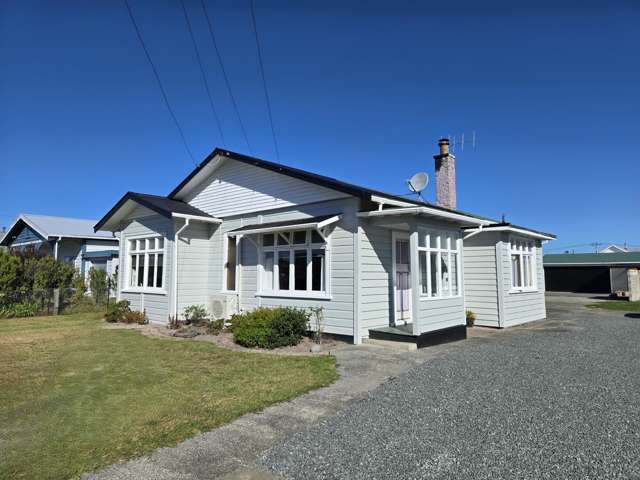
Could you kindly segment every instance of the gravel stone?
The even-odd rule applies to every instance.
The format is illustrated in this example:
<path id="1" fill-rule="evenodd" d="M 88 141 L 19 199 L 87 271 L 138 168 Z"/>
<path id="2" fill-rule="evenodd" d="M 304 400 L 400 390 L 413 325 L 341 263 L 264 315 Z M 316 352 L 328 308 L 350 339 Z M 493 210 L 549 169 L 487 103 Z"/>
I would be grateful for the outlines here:
<path id="1" fill-rule="evenodd" d="M 589 310 L 578 303 L 556 303 L 548 304 L 548 320 L 509 330 L 501 334 L 475 338 L 464 342 L 464 348 L 457 348 L 405 371 L 332 416 L 325 418 L 311 427 L 279 441 L 260 456 L 259 463 L 270 472 L 291 479 L 501 479 L 617 479 L 640 478 L 640 319 L 617 312 Z"/>

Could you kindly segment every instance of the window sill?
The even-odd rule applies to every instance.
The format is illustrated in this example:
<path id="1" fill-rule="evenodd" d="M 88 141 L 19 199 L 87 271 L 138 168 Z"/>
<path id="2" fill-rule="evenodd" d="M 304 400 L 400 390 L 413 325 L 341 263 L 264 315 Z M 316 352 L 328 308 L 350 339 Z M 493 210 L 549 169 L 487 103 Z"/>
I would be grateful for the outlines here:
<path id="1" fill-rule="evenodd" d="M 322 300 L 330 300 L 332 299 L 331 295 L 324 293 L 305 292 L 301 291 L 294 292 L 260 292 L 255 295 L 256 297 L 275 298 L 290 298 L 299 299 Z"/>
<path id="2" fill-rule="evenodd" d="M 422 301 L 434 301 L 441 300 L 454 299 L 458 299 L 462 298 L 462 295 L 458 294 L 458 295 L 447 296 L 433 297 L 421 294 L 420 295 L 419 300 Z"/>
<path id="3" fill-rule="evenodd" d="M 538 293 L 539 291 L 540 290 L 536 288 L 534 289 L 510 289 L 508 293 L 511 294 L 533 293 Z"/>
<path id="4" fill-rule="evenodd" d="M 133 288 L 129 288 L 121 290 L 121 293 L 143 293 L 148 294 L 163 295 L 167 295 L 167 291 L 162 289 L 153 289 Z"/>

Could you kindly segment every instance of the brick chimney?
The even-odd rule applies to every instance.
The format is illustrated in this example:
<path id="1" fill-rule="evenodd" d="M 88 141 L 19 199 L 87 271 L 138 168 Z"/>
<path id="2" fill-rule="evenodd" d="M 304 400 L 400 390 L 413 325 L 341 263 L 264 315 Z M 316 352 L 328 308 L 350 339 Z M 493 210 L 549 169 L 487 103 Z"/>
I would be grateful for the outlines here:
<path id="1" fill-rule="evenodd" d="M 434 156 L 435 161 L 436 183 L 436 204 L 443 207 L 451 209 L 456 209 L 456 181 L 455 156 L 449 153 L 449 139 L 443 138 L 438 141 L 440 153 Z"/>

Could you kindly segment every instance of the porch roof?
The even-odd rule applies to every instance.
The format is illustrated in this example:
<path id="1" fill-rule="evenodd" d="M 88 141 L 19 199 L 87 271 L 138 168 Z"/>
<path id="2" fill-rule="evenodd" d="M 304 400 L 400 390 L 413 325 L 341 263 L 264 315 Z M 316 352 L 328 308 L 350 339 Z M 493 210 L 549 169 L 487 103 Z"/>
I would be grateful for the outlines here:
<path id="1" fill-rule="evenodd" d="M 248 225 L 229 231 L 227 234 L 231 236 L 261 233 L 266 233 L 299 229 L 309 229 L 311 228 L 320 229 L 325 227 L 340 220 L 341 216 L 340 214 L 327 215 L 307 218 L 267 223 L 255 224 Z"/>
<path id="2" fill-rule="evenodd" d="M 405 215 L 420 216 L 422 215 L 456 223 L 462 226 L 472 226 L 487 225 L 496 223 L 489 219 L 475 217 L 455 211 L 435 209 L 436 208 L 421 206 L 423 207 L 405 207 L 384 209 L 373 211 L 366 211 L 357 213 L 359 217 L 371 218 L 399 216 Z"/>

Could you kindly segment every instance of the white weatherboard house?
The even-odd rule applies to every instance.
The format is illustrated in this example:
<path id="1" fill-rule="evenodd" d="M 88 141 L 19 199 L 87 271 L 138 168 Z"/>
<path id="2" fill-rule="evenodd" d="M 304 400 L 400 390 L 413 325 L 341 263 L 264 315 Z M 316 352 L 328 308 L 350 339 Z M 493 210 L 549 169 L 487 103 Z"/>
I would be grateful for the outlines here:
<path id="1" fill-rule="evenodd" d="M 57 261 L 71 263 L 82 273 L 87 276 L 91 267 L 104 270 L 110 275 L 116 272 L 118 267 L 119 241 L 111 232 L 94 232 L 95 220 L 30 214 L 20 214 L 0 241 L 0 245 L 4 246 L 11 250 L 21 250 L 32 249 L 43 255 L 53 256 Z"/>
<path id="2" fill-rule="evenodd" d="M 325 332 L 352 337 L 355 344 L 366 338 L 390 338 L 426 345 L 445 338 L 465 337 L 465 308 L 476 311 L 479 324 L 501 327 L 545 317 L 544 280 L 541 264 L 541 242 L 555 237 L 455 210 L 455 159 L 448 151 L 448 141 L 440 140 L 440 154 L 436 156 L 436 179 L 439 205 L 398 197 L 286 166 L 227 151 L 216 149 L 166 197 L 129 192 L 95 225 L 95 229 L 121 233 L 122 273 L 119 277 L 119 298 L 129 300 L 133 309 L 145 310 L 151 323 L 167 323 L 169 316 L 180 316 L 187 305 L 204 304 L 216 318 L 262 306 L 324 307 Z"/>

